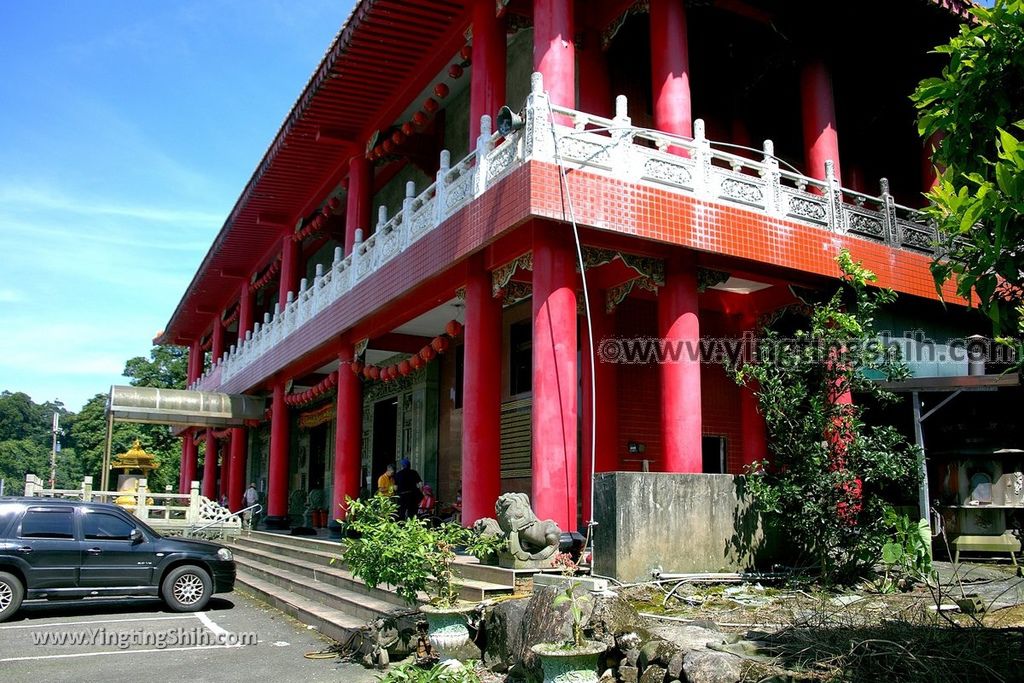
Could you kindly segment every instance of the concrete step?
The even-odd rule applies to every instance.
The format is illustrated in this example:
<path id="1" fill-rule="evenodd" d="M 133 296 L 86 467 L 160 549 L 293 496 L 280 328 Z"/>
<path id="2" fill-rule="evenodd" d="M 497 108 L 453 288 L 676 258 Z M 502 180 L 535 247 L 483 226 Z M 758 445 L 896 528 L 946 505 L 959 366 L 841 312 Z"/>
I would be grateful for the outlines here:
<path id="1" fill-rule="evenodd" d="M 281 545 L 287 545 L 300 548 L 340 554 L 341 550 L 341 542 L 337 540 L 329 540 L 324 538 L 304 536 L 292 536 L 287 534 L 258 531 L 253 531 L 242 537 L 268 541 Z"/>
<path id="2" fill-rule="evenodd" d="M 274 567 L 238 555 L 236 562 L 239 571 L 303 597 L 307 598 L 325 607 L 336 609 L 363 623 L 384 617 L 394 616 L 409 611 L 392 603 L 372 596 L 343 589 L 332 583 L 310 578 L 305 574 Z"/>
<path id="3" fill-rule="evenodd" d="M 341 643 L 347 643 L 354 634 L 366 627 L 364 622 L 340 610 L 326 606 L 301 595 L 291 592 L 269 582 L 256 577 L 239 568 L 236 578 L 236 589 L 248 594 L 278 609 L 303 623 L 315 627 L 320 633 Z"/>
<path id="4" fill-rule="evenodd" d="M 475 558 L 460 556 L 452 570 L 458 577 L 504 586 L 514 590 L 517 578 L 522 579 L 533 575 L 534 570 L 515 570 L 480 564 Z"/>
<path id="5" fill-rule="evenodd" d="M 278 555 L 264 550 L 235 545 L 231 545 L 232 552 L 236 555 L 236 562 L 244 559 L 247 565 L 258 564 L 274 572 L 289 572 L 303 576 L 305 581 L 317 581 L 331 586 L 337 589 L 387 603 L 396 608 L 405 606 L 404 601 L 395 593 L 382 587 L 375 589 L 367 587 L 363 582 L 356 578 L 341 565 L 333 567 L 285 556 Z"/>
<path id="6" fill-rule="evenodd" d="M 273 538 L 259 537 L 239 537 L 235 539 L 230 539 L 228 544 L 232 547 L 247 548 L 273 554 L 277 556 L 295 559 L 327 567 L 336 566 L 341 556 L 341 547 L 335 544 L 333 552 L 323 549 L 318 546 L 302 546 L 291 543 L 282 543 Z M 332 566 L 332 560 L 337 561 Z"/>
<path id="7" fill-rule="evenodd" d="M 350 573 L 340 561 L 332 565 L 331 560 L 340 558 L 340 552 L 325 552 L 315 545 L 301 547 L 296 544 L 282 544 L 269 537 L 274 534 L 264 534 L 258 537 L 240 537 L 226 544 L 239 556 L 277 568 L 296 572 L 311 578 L 330 583 L 342 589 L 374 597 L 401 606 L 405 603 L 391 590 L 385 586 L 379 586 L 375 589 L 368 588 Z M 515 582 L 497 583 L 463 576 L 456 580 L 460 598 L 471 601 L 479 601 L 492 597 L 513 592 Z M 504 575 L 495 575 L 504 580 Z"/>

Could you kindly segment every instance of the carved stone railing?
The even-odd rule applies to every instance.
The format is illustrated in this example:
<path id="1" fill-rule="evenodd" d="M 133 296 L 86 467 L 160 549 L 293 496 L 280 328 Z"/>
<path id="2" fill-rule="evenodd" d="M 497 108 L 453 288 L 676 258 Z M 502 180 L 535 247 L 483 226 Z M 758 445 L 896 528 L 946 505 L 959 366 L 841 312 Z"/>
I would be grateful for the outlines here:
<path id="1" fill-rule="evenodd" d="M 375 231 L 366 239 L 358 228 L 352 253 L 345 257 L 339 247 L 329 268 L 318 264 L 312 283 L 303 278 L 297 295 L 289 292 L 285 307 L 272 316 L 268 313 L 205 374 L 193 384 L 193 388 L 215 389 L 241 372 L 362 281 L 398 257 L 407 248 L 488 190 L 510 171 L 529 161 L 543 161 L 634 182 L 647 184 L 712 202 L 730 204 L 840 234 L 850 234 L 894 247 L 932 254 L 936 237 L 934 229 L 916 210 L 896 204 L 884 179 L 877 197 L 842 188 L 835 177 L 832 162 L 826 162 L 826 179 L 816 179 L 782 167 L 770 140 L 764 142 L 757 159 L 721 150 L 705 137 L 703 120 L 695 120 L 692 140 L 631 125 L 625 97 L 617 97 L 615 118 L 608 119 L 550 104 L 539 74 L 534 73 L 523 117 L 523 127 L 504 137 L 491 132 L 491 117 L 483 115 L 476 149 L 452 167 L 448 150 L 441 152 L 436 181 L 417 195 L 414 183 L 409 181 L 401 210 L 392 217 L 380 206 Z"/>

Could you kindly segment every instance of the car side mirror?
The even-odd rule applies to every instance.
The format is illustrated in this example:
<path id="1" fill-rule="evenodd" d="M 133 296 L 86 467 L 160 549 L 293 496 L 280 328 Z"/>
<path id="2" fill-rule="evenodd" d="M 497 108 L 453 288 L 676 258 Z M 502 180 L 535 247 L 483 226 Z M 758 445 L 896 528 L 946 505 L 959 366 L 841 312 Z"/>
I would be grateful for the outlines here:
<path id="1" fill-rule="evenodd" d="M 144 536 L 139 528 L 133 528 L 130 533 L 130 539 L 133 544 L 138 544 L 144 541 Z"/>

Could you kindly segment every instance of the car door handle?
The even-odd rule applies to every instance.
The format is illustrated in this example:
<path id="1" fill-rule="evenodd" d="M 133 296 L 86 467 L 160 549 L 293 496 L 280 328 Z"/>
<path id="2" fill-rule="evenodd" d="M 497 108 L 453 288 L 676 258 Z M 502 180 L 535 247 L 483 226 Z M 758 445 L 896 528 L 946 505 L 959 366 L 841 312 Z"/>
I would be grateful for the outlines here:
<path id="1" fill-rule="evenodd" d="M 86 552 L 92 555 L 97 555 L 101 553 L 103 549 L 99 548 L 90 548 L 85 551 Z"/>
<path id="2" fill-rule="evenodd" d="M 32 547 L 27 546 L 23 546 L 18 548 L 17 547 L 17 551 L 21 553 L 27 554 L 33 552 L 33 551 Z"/>

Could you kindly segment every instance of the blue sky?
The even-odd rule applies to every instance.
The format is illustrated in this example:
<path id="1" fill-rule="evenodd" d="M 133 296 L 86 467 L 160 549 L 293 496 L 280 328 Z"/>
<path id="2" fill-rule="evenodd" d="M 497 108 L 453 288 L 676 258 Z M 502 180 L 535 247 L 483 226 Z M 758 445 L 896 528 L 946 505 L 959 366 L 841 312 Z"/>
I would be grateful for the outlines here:
<path id="1" fill-rule="evenodd" d="M 218 229 L 300 91 L 350 11 L 353 0 L 179 0 L 164 2 L 78 0 L 74 2 L 0 2 L 0 292 L 0 390 L 25 391 L 37 402 L 59 399 L 76 412 L 88 398 L 120 382 L 125 359 L 148 354 L 154 334 L 163 328 Z"/>

